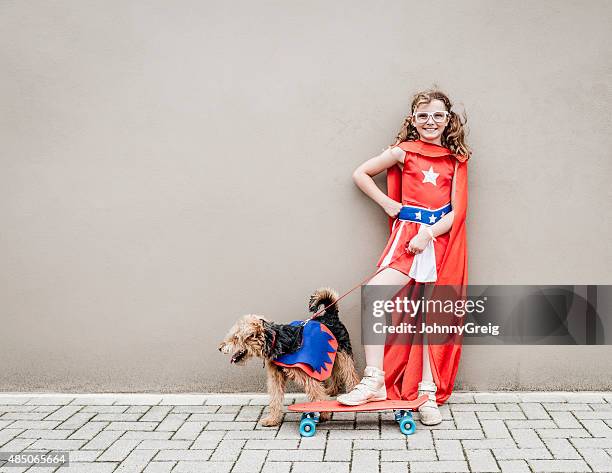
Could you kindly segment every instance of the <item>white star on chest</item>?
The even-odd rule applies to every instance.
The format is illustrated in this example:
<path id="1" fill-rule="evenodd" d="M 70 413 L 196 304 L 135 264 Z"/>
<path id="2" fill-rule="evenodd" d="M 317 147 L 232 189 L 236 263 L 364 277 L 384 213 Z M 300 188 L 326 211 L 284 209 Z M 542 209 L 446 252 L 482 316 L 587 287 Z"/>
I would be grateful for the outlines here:
<path id="1" fill-rule="evenodd" d="M 432 183 L 433 185 L 437 185 L 436 180 L 439 175 L 439 173 L 434 172 L 432 166 L 430 166 L 429 170 L 425 171 L 426 170 L 421 170 L 421 171 L 424 175 L 423 183 Z"/>

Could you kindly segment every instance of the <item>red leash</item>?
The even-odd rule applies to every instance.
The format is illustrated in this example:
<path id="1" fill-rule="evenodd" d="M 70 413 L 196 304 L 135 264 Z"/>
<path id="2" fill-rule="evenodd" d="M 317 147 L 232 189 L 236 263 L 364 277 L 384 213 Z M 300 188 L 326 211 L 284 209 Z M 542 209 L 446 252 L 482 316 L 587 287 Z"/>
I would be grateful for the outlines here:
<path id="1" fill-rule="evenodd" d="M 329 304 L 318 311 L 312 316 L 304 321 L 304 324 L 320 315 L 325 312 L 325 310 L 335 304 L 365 283 L 370 280 L 383 270 L 387 268 L 394 262 L 404 255 L 402 252 L 398 257 L 394 258 L 387 266 L 380 268 L 372 274 L 362 281 L 343 294 L 334 302 Z"/>

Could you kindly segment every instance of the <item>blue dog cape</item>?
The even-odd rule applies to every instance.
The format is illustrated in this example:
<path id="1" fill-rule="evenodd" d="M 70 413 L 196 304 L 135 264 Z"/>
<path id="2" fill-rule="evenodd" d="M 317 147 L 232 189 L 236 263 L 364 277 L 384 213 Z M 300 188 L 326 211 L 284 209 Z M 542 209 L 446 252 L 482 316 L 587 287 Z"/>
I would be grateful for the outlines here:
<path id="1" fill-rule="evenodd" d="M 278 357 L 273 361 L 276 365 L 287 367 L 297 367 L 306 372 L 309 376 L 321 381 L 330 378 L 338 347 L 338 342 L 327 326 L 314 320 L 310 320 L 305 323 L 302 333 L 302 340 L 300 348 L 294 352 L 285 354 Z M 302 320 L 290 322 L 290 325 L 296 326 L 304 323 Z"/>

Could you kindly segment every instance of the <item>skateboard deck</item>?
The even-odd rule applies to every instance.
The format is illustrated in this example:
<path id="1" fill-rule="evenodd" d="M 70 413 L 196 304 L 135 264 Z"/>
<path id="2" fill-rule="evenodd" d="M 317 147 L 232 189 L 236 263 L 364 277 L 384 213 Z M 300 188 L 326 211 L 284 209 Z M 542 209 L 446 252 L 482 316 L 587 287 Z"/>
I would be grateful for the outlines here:
<path id="1" fill-rule="evenodd" d="M 395 400 L 373 401 L 361 405 L 353 406 L 344 405 L 335 400 L 303 403 L 289 405 L 287 410 L 295 412 L 361 412 L 374 411 L 397 410 L 416 410 L 428 400 L 428 396 L 424 395 L 412 401 L 400 400 Z"/>

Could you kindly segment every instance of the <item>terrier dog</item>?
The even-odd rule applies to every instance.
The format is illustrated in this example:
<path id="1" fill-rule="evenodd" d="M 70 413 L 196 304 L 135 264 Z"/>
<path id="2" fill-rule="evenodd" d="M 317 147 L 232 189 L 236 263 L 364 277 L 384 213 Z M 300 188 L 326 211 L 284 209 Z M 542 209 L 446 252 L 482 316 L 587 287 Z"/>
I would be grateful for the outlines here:
<path id="1" fill-rule="evenodd" d="M 302 331 L 302 327 L 288 324 L 277 324 L 257 315 L 251 314 L 245 315 L 235 323 L 219 346 L 220 351 L 231 356 L 230 360 L 231 364 L 244 364 L 250 358 L 257 357 L 265 360 L 269 398 L 269 414 L 260 422 L 265 426 L 276 426 L 282 422 L 282 409 L 286 383 L 288 379 L 297 383 L 305 392 L 311 401 L 325 400 L 327 396 L 336 396 L 343 386 L 346 391 L 350 391 L 360 381 L 355 369 L 349 333 L 339 318 L 337 304 L 338 294 L 330 288 L 320 288 L 311 295 L 309 303 L 310 313 L 316 313 L 321 305 L 328 306 L 324 312 L 315 319 L 329 329 L 338 342 L 337 352 L 330 377 L 324 381 L 319 381 L 298 367 L 286 367 L 275 364 L 273 360 L 282 355 L 294 352 L 300 348 Z M 331 413 L 321 413 L 320 421 L 329 419 Z"/>

